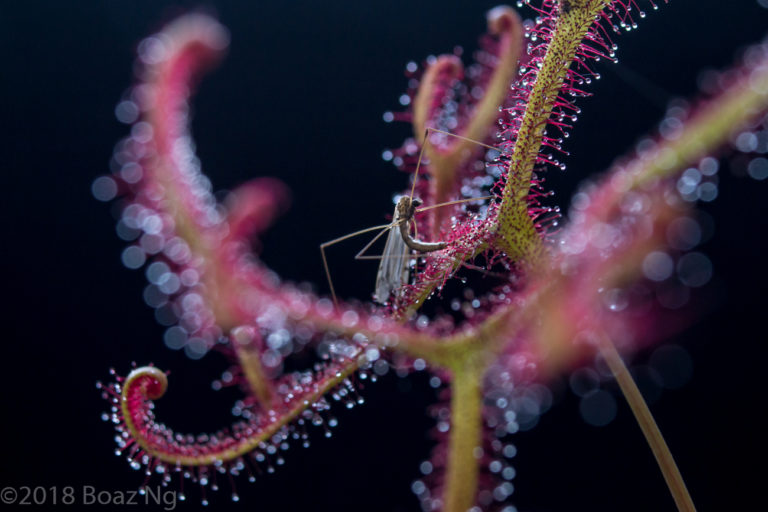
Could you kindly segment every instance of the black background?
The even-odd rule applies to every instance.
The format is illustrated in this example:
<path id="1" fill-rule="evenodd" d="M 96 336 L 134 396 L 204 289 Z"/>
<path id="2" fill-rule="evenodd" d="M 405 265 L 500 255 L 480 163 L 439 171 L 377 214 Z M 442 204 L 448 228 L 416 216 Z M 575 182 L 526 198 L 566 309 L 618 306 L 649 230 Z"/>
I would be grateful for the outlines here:
<path id="1" fill-rule="evenodd" d="M 139 40 L 197 2 L 144 0 L 79 0 L 75 2 L 3 2 L 0 11 L 0 178 L 2 198 L 2 420 L 1 485 L 94 487 L 111 491 L 135 489 L 144 478 L 113 454 L 112 429 L 98 418 L 106 408 L 93 384 L 113 367 L 125 374 L 132 360 L 172 370 L 168 394 L 157 404 L 160 418 L 181 431 L 203 432 L 224 426 L 235 394 L 214 394 L 209 385 L 227 364 L 215 354 L 196 362 L 162 346 L 162 329 L 140 297 L 146 278 L 121 266 L 119 256 L 124 244 L 116 237 L 110 207 L 91 198 L 91 180 L 106 172 L 114 143 L 128 131 L 114 119 L 114 105 L 132 81 L 133 52 Z M 399 108 L 405 62 L 452 50 L 458 43 L 470 51 L 484 28 L 484 13 L 492 2 L 314 2 L 238 1 L 205 3 L 231 31 L 230 55 L 199 86 L 193 128 L 203 166 L 219 190 L 258 175 L 280 176 L 293 190 L 293 207 L 266 235 L 263 259 L 288 280 L 313 282 L 325 294 L 318 243 L 378 222 L 391 210 L 391 195 L 405 186 L 405 177 L 380 158 L 381 150 L 398 146 L 409 126 L 382 123 L 382 112 Z M 708 299 L 697 320 L 673 341 L 686 345 L 694 361 L 694 379 L 684 389 L 667 393 L 652 407 L 701 510 L 747 510 L 763 501 L 764 451 L 759 412 L 764 412 L 765 264 L 766 184 L 722 169 L 719 199 L 702 207 L 715 219 L 715 235 L 703 248 L 715 264 L 715 279 L 699 293 Z M 621 67 L 599 64 L 603 78 L 589 89 L 596 97 L 579 102 L 584 111 L 567 144 L 567 173 L 550 173 L 561 205 L 566 206 L 576 182 L 605 168 L 659 121 L 668 98 L 693 96 L 699 71 L 728 65 L 743 45 L 762 38 L 768 26 L 768 12 L 752 0 L 729 2 L 677 0 L 642 20 L 639 31 L 617 37 Z M 316 431 L 311 449 L 290 448 L 285 467 L 253 484 L 238 480 L 239 510 L 419 510 L 409 488 L 430 448 L 426 407 L 435 398 L 424 374 L 402 381 L 391 375 L 363 391 L 367 404 L 350 412 L 336 410 L 341 423 L 330 441 Z M 652 457 L 623 402 L 615 422 L 604 428 L 589 427 L 579 417 L 577 399 L 567 391 L 533 431 L 515 435 L 517 475 L 512 503 L 522 510 L 674 510 Z M 333 250 L 334 279 L 342 296 L 368 297 L 375 271 L 352 261 L 357 246 Z M 620 78 L 620 70 L 629 68 L 652 85 Z M 178 510 L 199 508 L 196 490 Z M 219 492 L 211 506 L 230 506 L 226 492 Z"/>

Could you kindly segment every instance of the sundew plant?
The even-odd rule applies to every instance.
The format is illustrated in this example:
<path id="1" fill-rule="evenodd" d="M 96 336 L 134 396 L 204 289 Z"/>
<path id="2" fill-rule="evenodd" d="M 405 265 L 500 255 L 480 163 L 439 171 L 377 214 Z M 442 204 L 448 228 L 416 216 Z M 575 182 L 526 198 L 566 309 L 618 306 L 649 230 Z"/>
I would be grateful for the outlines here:
<path id="1" fill-rule="evenodd" d="M 215 350 L 233 362 L 214 387 L 238 387 L 242 394 L 217 432 L 191 432 L 163 422 L 163 396 L 173 380 L 165 368 L 137 365 L 100 387 L 111 408 L 105 416 L 116 428 L 117 453 L 144 474 L 144 483 L 160 482 L 207 504 L 212 490 L 227 488 L 232 500 L 239 501 L 237 480 L 255 480 L 283 465 L 288 447 L 306 445 L 336 427 L 335 408 L 362 405 L 367 384 L 392 370 L 405 379 L 413 371 L 428 371 L 440 398 L 431 411 L 435 419 L 432 454 L 420 466 L 412 488 L 424 511 L 514 510 L 513 480 L 525 467 L 512 467 L 514 433 L 532 427 L 552 402 L 546 383 L 580 365 L 583 394 L 594 396 L 584 415 L 598 425 L 607 414 L 593 383 L 599 373 L 612 375 L 633 411 L 679 510 L 695 508 L 672 456 L 623 360 L 690 322 L 680 308 L 712 274 L 710 261 L 695 248 L 702 235 L 694 210 L 697 201 L 714 199 L 719 155 L 739 152 L 750 175 L 761 180 L 768 175 L 768 130 L 768 45 L 750 47 L 735 69 L 710 77 L 706 98 L 671 104 L 656 134 L 640 140 L 634 153 L 621 157 L 603 174 L 591 176 L 573 197 L 566 218 L 553 203 L 546 176 L 568 166 L 567 137 L 577 128 L 581 102 L 604 62 L 616 60 L 620 33 L 635 28 L 658 5 L 640 0 L 543 0 L 498 7 L 487 13 L 487 29 L 471 64 L 464 65 L 460 51 L 407 64 L 408 89 L 401 97 L 402 111 L 385 113 L 385 121 L 411 124 L 413 133 L 400 148 L 383 152 L 409 179 L 396 199 L 417 198 L 421 206 L 368 233 L 419 241 L 404 257 L 395 284 L 374 302 L 345 299 L 343 288 L 324 294 L 280 278 L 259 259 L 257 250 L 266 230 L 287 206 L 289 191 L 278 179 L 260 177 L 218 196 L 198 160 L 189 127 L 191 95 L 202 74 L 218 62 L 229 42 L 228 31 L 209 15 L 182 15 L 138 45 L 137 81 L 115 108 L 119 119 L 131 125 L 130 135 L 116 145 L 111 174 L 94 181 L 94 195 L 103 200 L 117 199 L 119 236 L 131 242 L 121 255 L 126 267 L 144 269 L 149 282 L 144 297 L 166 329 L 164 343 L 198 359 Z M 311 170 L 313 156 L 302 155 L 303 163 Z"/>

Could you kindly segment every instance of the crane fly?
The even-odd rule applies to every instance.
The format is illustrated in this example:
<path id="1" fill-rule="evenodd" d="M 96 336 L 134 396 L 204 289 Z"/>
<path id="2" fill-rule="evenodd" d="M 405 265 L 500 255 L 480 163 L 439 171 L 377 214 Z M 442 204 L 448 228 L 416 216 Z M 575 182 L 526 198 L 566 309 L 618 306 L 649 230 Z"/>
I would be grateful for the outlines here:
<path id="1" fill-rule="evenodd" d="M 348 239 L 377 230 L 380 232 L 355 255 L 356 260 L 372 259 L 381 261 L 377 274 L 374 296 L 376 303 L 384 304 L 392 294 L 397 292 L 403 284 L 409 282 L 411 250 L 420 254 L 446 249 L 447 242 L 430 242 L 419 240 L 411 235 L 411 226 L 415 227 L 414 216 L 418 213 L 434 208 L 488 199 L 494 196 L 463 199 L 422 207 L 422 200 L 413 197 L 417 178 L 425 147 L 429 140 L 430 132 L 438 133 L 464 140 L 498 152 L 498 148 L 458 135 L 432 128 L 427 128 L 419 156 L 410 195 L 401 196 L 396 203 L 392 222 L 363 229 L 323 243 L 320 248 L 323 263 L 334 304 L 338 304 L 325 252 L 326 248 Z M 363 254 L 381 237 L 388 232 L 387 240 L 382 255 L 374 256 Z"/>

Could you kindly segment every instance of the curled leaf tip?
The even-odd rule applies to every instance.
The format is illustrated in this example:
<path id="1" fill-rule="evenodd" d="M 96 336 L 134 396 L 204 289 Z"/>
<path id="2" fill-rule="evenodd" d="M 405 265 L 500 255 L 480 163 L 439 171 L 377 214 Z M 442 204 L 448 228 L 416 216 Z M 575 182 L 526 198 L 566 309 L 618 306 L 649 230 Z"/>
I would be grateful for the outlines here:
<path id="1" fill-rule="evenodd" d="M 135 369 L 129 373 L 124 382 L 122 395 L 124 400 L 127 400 L 137 387 L 143 395 L 148 399 L 153 400 L 159 399 L 164 395 L 168 385 L 167 377 L 165 373 L 157 368 L 152 366 L 143 366 Z"/>

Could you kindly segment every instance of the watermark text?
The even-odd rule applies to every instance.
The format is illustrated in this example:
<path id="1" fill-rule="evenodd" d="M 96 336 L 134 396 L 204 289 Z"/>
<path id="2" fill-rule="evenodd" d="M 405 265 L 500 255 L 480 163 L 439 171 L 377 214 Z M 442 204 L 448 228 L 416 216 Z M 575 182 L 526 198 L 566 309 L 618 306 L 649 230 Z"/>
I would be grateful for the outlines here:
<path id="1" fill-rule="evenodd" d="M 169 490 L 158 485 L 153 487 L 147 486 L 139 490 L 100 490 L 93 486 L 84 485 L 82 486 L 7 486 L 0 490 L 0 503 L 4 504 L 29 505 L 51 505 L 58 506 L 75 505 L 82 506 L 95 505 L 136 506 L 159 505 L 163 506 L 163 510 L 172 511 L 176 508 L 177 500 L 183 500 L 175 490 Z"/>

